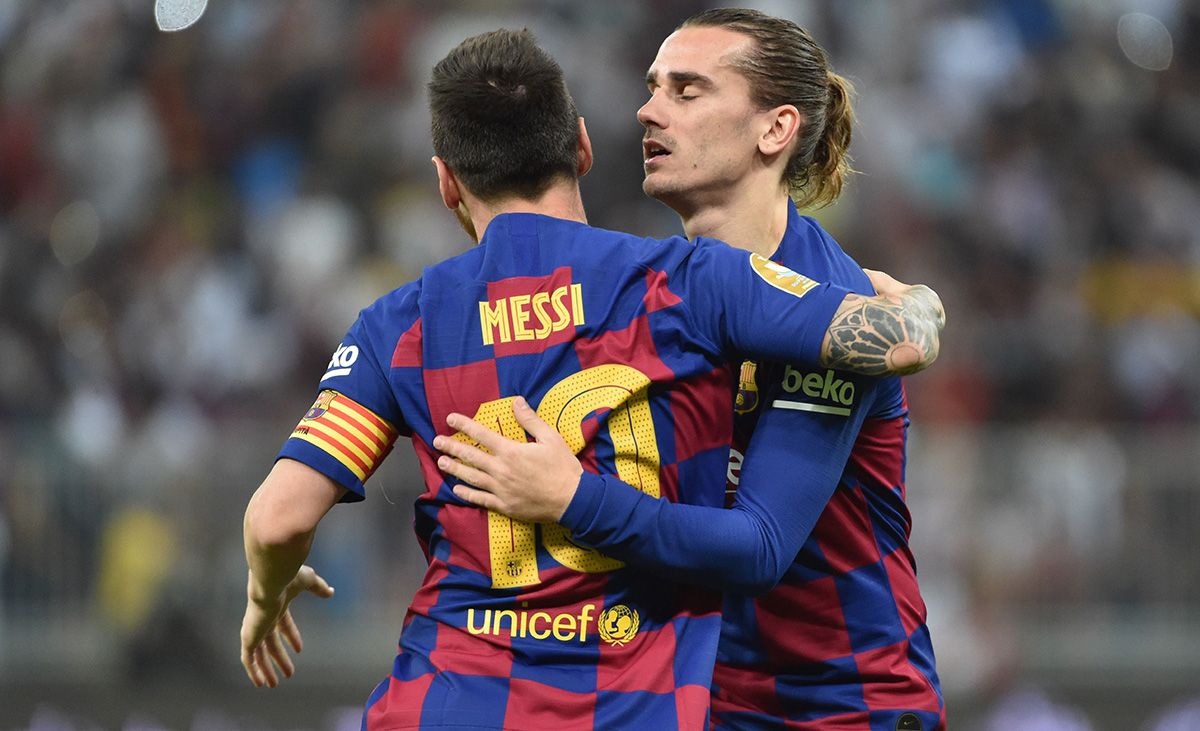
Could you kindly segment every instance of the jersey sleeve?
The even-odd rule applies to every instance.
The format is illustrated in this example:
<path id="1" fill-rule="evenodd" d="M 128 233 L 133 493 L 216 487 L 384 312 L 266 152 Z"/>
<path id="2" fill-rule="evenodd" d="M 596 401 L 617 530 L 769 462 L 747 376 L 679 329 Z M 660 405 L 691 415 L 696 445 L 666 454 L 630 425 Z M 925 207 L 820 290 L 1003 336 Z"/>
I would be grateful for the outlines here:
<path id="1" fill-rule="evenodd" d="M 795 404 L 825 407 L 827 399 L 802 393 L 798 399 L 784 389 L 788 381 L 775 387 L 748 447 L 734 505 L 729 509 L 674 503 L 649 496 L 611 476 L 586 473 L 561 522 L 577 540 L 615 558 L 690 582 L 745 594 L 765 593 L 778 583 L 808 537 L 837 486 L 862 423 L 871 408 L 872 382 L 864 377 L 865 394 L 855 403 L 814 409 L 794 408 Z M 846 395 L 848 381 L 828 371 Z"/>
<path id="2" fill-rule="evenodd" d="M 696 333 L 706 338 L 725 354 L 746 354 L 753 357 L 814 366 L 819 362 L 821 344 L 835 312 L 850 290 L 835 284 L 821 283 L 761 256 L 733 248 L 722 242 L 698 238 L 681 277 L 682 296 L 690 310 Z"/>
<path id="3" fill-rule="evenodd" d="M 363 311 L 334 353 L 320 382 L 316 401 L 300 420 L 278 454 L 278 458 L 288 458 L 301 462 L 325 475 L 349 491 L 342 500 L 349 502 L 365 499 L 365 484 L 391 450 L 396 438 L 407 429 L 386 375 L 392 351 L 386 347 L 386 338 L 372 326 L 381 308 L 377 305 Z M 388 354 L 387 361 L 379 358 L 381 351 Z"/>

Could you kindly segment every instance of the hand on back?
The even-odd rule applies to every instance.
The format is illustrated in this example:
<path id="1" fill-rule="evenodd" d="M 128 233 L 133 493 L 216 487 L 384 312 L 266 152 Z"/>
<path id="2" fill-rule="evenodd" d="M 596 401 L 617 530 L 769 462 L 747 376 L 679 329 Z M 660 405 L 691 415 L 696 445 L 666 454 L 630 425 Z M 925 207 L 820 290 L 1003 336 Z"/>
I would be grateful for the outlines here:
<path id="1" fill-rule="evenodd" d="M 527 522 L 558 522 L 573 497 L 583 470 L 578 460 L 557 431 L 539 417 L 523 399 L 518 397 L 513 403 L 513 411 L 518 423 L 535 441 L 522 443 L 512 440 L 461 414 L 450 414 L 446 423 L 474 443 L 444 436 L 436 437 L 432 446 L 444 453 L 437 462 L 440 470 L 465 482 L 453 488 L 455 493 L 463 501 Z"/>

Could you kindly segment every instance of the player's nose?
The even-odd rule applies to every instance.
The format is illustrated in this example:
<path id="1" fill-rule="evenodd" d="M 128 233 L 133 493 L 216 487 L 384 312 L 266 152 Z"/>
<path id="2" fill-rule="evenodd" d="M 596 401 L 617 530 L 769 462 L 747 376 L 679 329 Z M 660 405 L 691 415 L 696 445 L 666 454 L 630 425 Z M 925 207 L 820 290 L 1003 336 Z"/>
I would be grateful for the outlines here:
<path id="1" fill-rule="evenodd" d="M 638 109 L 636 116 L 639 123 L 644 127 L 648 128 L 652 127 L 661 128 L 666 128 L 666 118 L 659 100 L 659 94 L 655 93 Z"/>

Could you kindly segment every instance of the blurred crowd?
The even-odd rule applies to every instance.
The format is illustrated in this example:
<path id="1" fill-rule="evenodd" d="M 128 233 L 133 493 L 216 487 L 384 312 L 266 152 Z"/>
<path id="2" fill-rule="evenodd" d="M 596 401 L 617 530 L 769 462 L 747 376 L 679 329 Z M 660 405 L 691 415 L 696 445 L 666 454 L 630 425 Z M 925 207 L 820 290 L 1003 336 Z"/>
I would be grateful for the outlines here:
<path id="1" fill-rule="evenodd" d="M 597 165 L 583 183 L 591 223 L 660 237 L 680 231 L 675 216 L 641 194 L 640 129 L 633 115 L 646 96 L 642 78 L 662 39 L 682 18 L 716 3 L 699 0 L 617 1 L 216 0 L 193 29 L 166 35 L 155 28 L 149 0 L 0 0 L 0 466 L 0 646 L 6 617 L 71 610 L 128 639 L 132 671 L 153 672 L 158 644 L 186 638 L 203 658 L 206 630 L 241 602 L 240 510 L 293 423 L 307 406 L 325 362 L 361 306 L 471 244 L 436 197 L 424 86 L 433 63 L 465 36 L 502 26 L 528 26 L 561 63 L 596 146 Z M 747 4 L 801 22 L 829 51 L 836 69 L 857 83 L 856 176 L 840 204 L 814 213 L 862 264 L 936 287 L 950 312 L 941 363 L 908 383 L 915 424 L 954 433 L 1016 432 L 1007 455 L 985 437 L 931 457 L 928 513 L 916 515 L 917 529 L 946 539 L 929 545 L 923 583 L 952 587 L 1003 573 L 971 611 L 993 615 L 1013 599 L 1100 604 L 1165 599 L 1200 608 L 1200 586 L 1166 570 L 1116 581 L 1102 569 L 1132 545 L 1166 558 L 1191 540 L 1179 517 L 1200 518 L 1195 474 L 1126 447 L 1125 434 L 1176 435 L 1188 451 L 1200 418 L 1200 5 L 1186 0 L 837 0 L 759 0 Z M 346 529 L 326 552 L 351 588 L 390 579 L 400 607 L 415 584 L 415 545 L 364 561 L 354 558 L 365 541 L 408 543 L 406 502 L 417 476 L 395 471 L 386 517 L 359 517 L 371 530 Z M 994 467 L 1018 484 L 1012 492 L 953 484 Z M 1179 479 L 1187 490 L 1141 499 L 1132 488 Z M 199 587 L 216 601 L 198 607 L 189 598 Z M 1144 521 L 1130 537 L 1129 508 Z"/>

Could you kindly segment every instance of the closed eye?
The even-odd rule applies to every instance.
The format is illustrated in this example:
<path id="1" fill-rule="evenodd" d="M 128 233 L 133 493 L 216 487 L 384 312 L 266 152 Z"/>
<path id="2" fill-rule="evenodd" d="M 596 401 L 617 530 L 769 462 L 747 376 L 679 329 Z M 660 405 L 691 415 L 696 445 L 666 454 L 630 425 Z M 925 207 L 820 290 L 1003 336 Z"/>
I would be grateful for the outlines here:
<path id="1" fill-rule="evenodd" d="M 695 72 L 673 71 L 666 74 L 666 86 L 674 97 L 682 101 L 690 101 L 695 99 L 703 92 L 713 88 L 713 80 L 709 77 Z M 660 84 L 661 78 L 654 70 L 647 73 L 646 80 L 647 88 L 651 96 L 664 84 Z"/>

